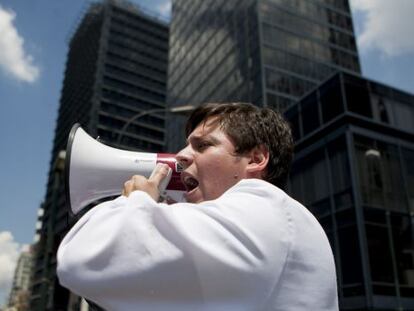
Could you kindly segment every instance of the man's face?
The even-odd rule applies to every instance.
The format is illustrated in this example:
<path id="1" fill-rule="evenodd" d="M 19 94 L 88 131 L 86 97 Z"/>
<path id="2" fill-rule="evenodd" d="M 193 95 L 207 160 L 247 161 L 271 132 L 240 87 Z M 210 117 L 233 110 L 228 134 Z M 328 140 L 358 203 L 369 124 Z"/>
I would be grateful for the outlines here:
<path id="1" fill-rule="evenodd" d="M 248 156 L 235 155 L 235 146 L 226 134 L 220 129 L 219 125 L 213 123 L 214 119 L 210 118 L 206 123 L 202 123 L 194 129 L 187 139 L 187 146 L 178 153 L 176 157 L 178 161 L 182 164 L 184 169 L 181 175 L 181 178 L 187 190 L 186 197 L 187 201 L 193 203 L 198 203 L 203 201 L 216 199 L 241 179 L 246 177 L 246 167 L 249 162 Z"/>

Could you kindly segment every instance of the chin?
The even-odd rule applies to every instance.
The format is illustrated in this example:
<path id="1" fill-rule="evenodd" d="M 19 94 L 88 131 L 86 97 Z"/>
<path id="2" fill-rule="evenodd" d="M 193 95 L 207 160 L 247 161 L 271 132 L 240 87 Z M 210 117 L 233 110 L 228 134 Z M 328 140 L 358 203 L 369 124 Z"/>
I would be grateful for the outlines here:
<path id="1" fill-rule="evenodd" d="M 205 201 L 202 195 L 198 193 L 192 193 L 188 194 L 188 192 L 185 197 L 185 198 L 188 203 L 191 203 L 195 204 L 200 203 L 204 201 Z"/>
<path id="2" fill-rule="evenodd" d="M 191 203 L 203 203 L 201 202 L 205 201 L 203 197 L 201 197 L 193 199 L 193 202 Z"/>

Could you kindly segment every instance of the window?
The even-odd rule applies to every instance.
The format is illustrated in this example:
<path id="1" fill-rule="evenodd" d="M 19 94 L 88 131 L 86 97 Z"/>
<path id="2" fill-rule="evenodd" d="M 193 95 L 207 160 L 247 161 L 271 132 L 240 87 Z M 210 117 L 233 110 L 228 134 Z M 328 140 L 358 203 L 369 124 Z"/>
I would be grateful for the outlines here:
<path id="1" fill-rule="evenodd" d="M 366 117 L 372 118 L 372 111 L 369 93 L 366 83 L 362 80 L 358 78 L 345 75 L 345 89 L 347 105 L 349 110 L 350 111 Z"/>
<path id="2" fill-rule="evenodd" d="M 294 105 L 285 112 L 285 116 L 288 121 L 289 121 L 291 128 L 294 141 L 296 141 L 300 139 L 301 137 L 299 120 L 299 116 L 298 105 Z"/>
<path id="3" fill-rule="evenodd" d="M 269 93 L 266 93 L 267 99 L 267 104 L 269 107 L 279 111 L 283 111 L 292 104 L 293 104 L 293 101 L 291 99 L 273 94 Z"/>
<path id="4" fill-rule="evenodd" d="M 378 147 L 381 153 L 381 166 L 382 170 L 384 187 L 385 197 L 385 205 L 388 209 L 392 210 L 407 211 L 408 209 L 403 180 L 401 167 L 400 158 L 397 146 L 381 142 L 377 142 Z"/>
<path id="5" fill-rule="evenodd" d="M 304 136 L 310 133 L 319 127 L 320 127 L 319 112 L 317 98 L 316 91 L 307 96 L 302 100 L 301 104 L 301 112 L 302 118 L 303 132 Z"/>
<path id="6" fill-rule="evenodd" d="M 371 274 L 373 285 L 373 290 L 374 294 L 383 295 L 396 295 L 395 290 L 393 269 L 389 236 L 386 228 L 388 227 L 370 224 L 365 224 L 368 246 L 368 250 Z"/>
<path id="7" fill-rule="evenodd" d="M 364 295 L 362 264 L 358 232 L 355 222 L 355 215 L 351 212 L 354 210 L 348 210 L 336 215 L 336 217 L 338 223 L 338 236 L 341 264 L 341 283 L 344 297 L 359 296 Z M 343 219 L 348 219 L 347 223 L 342 223 L 338 221 Z"/>
<path id="8" fill-rule="evenodd" d="M 318 216 L 331 210 L 327 204 L 328 203 L 321 202 L 328 199 L 329 195 L 328 176 L 327 174 L 326 161 L 324 155 L 323 148 L 307 156 L 303 163 L 304 170 L 303 171 L 303 184 L 306 185 L 303 190 L 304 190 L 304 195 L 305 203 L 312 211 L 312 207 Z"/>
<path id="9" fill-rule="evenodd" d="M 380 209 L 365 207 L 364 210 L 364 219 L 366 223 L 375 224 L 385 225 L 387 224 L 386 215 L 386 211 Z"/>
<path id="10" fill-rule="evenodd" d="M 395 116 L 395 125 L 399 128 L 408 131 L 412 133 L 414 132 L 414 111 L 413 107 L 408 105 L 408 104 L 398 102 L 394 102 L 393 105 Z"/>
<path id="11" fill-rule="evenodd" d="M 288 187 L 289 194 L 298 201 L 302 203 L 304 202 L 303 192 L 302 187 L 302 175 L 301 170 L 297 164 L 295 164 L 289 174 Z"/>
<path id="12" fill-rule="evenodd" d="M 390 210 L 408 211 L 405 195 L 404 186 L 398 150 L 396 146 L 360 136 L 355 136 L 355 145 L 358 173 L 360 188 L 363 204 L 374 207 L 383 208 Z"/>
<path id="13" fill-rule="evenodd" d="M 339 75 L 332 79 L 320 88 L 320 98 L 322 114 L 323 123 L 325 123 L 342 113 L 344 111 L 341 90 L 341 85 L 339 81 Z"/>
<path id="14" fill-rule="evenodd" d="M 412 245 L 413 245 L 412 226 L 409 216 L 404 216 L 396 214 L 392 214 L 391 216 L 392 236 L 395 256 L 396 260 L 397 270 L 401 296 L 406 297 L 414 297 L 414 251 Z"/>
<path id="15" fill-rule="evenodd" d="M 355 146 L 357 162 L 357 167 L 361 193 L 363 203 L 367 206 L 382 208 L 393 210 L 407 211 L 407 204 L 404 191 L 404 186 L 397 147 L 393 145 L 384 143 L 360 136 L 355 136 Z"/>
<path id="16" fill-rule="evenodd" d="M 414 150 L 404 149 L 402 149 L 402 157 L 404 166 L 405 178 L 406 191 L 407 191 L 409 202 L 409 207 L 411 212 L 414 212 Z"/>
<path id="17" fill-rule="evenodd" d="M 374 120 L 384 123 L 390 124 L 394 124 L 393 117 L 391 111 L 391 107 L 392 103 L 387 99 L 373 94 L 371 98 L 372 99 L 372 103 L 373 113 Z"/>
<path id="18" fill-rule="evenodd" d="M 332 172 L 331 176 L 332 190 L 334 197 L 335 205 L 337 210 L 353 206 L 353 198 L 351 184 L 350 171 L 346 145 L 346 141 L 344 136 L 343 136 L 328 144 L 327 148 L 331 172 Z"/>
<path id="19" fill-rule="evenodd" d="M 267 66 L 271 66 L 283 69 L 294 72 L 301 75 L 306 76 L 314 80 L 321 80 L 325 79 L 335 71 L 328 66 L 314 61 L 304 57 L 281 51 L 275 48 L 271 48 L 265 45 L 263 51 L 264 58 L 264 62 Z M 307 83 L 312 85 L 305 87 L 305 92 L 317 85 L 308 81 Z"/>

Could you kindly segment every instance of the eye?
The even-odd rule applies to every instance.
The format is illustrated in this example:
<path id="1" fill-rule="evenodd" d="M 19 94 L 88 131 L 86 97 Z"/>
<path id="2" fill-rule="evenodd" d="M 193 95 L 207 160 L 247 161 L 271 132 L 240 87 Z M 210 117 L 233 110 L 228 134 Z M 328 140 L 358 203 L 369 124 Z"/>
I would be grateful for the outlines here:
<path id="1" fill-rule="evenodd" d="M 202 151 L 206 149 L 210 146 L 211 146 L 211 143 L 207 141 L 200 141 L 196 143 L 196 146 L 195 146 L 198 151 Z"/>

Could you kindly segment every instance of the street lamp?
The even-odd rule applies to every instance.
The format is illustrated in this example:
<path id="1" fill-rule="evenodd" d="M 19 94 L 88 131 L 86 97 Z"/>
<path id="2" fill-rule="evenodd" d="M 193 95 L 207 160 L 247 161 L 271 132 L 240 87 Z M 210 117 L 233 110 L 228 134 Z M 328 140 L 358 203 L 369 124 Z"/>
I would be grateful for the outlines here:
<path id="1" fill-rule="evenodd" d="M 127 127 L 133 122 L 142 117 L 148 115 L 155 114 L 153 113 L 167 112 L 181 114 L 186 114 L 194 110 L 196 106 L 190 105 L 181 105 L 183 106 L 179 106 L 168 108 L 156 108 L 141 112 L 133 116 L 129 119 L 127 121 L 123 126 L 121 129 L 116 142 L 119 145 Z"/>

